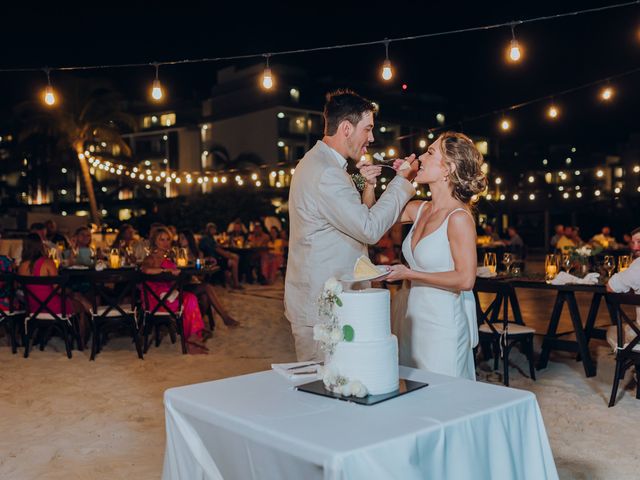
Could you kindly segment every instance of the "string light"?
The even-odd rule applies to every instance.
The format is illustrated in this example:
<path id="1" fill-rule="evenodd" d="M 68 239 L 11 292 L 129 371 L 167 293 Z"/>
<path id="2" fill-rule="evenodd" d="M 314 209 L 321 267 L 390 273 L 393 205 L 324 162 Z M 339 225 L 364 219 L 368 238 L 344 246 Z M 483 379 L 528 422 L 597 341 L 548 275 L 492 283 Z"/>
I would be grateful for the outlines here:
<path id="1" fill-rule="evenodd" d="M 520 46 L 515 36 L 515 23 L 510 24 L 512 36 L 508 52 L 508 57 L 511 62 L 516 62 L 520 61 L 522 54 Z"/>
<path id="2" fill-rule="evenodd" d="M 44 103 L 49 106 L 53 106 L 56 102 L 55 94 L 50 80 L 50 69 L 46 68 L 45 71 L 47 78 L 47 85 L 44 92 L 43 97 Z"/>
<path id="3" fill-rule="evenodd" d="M 383 64 L 381 76 L 382 76 L 383 80 L 387 81 L 391 80 L 393 75 L 393 71 L 389 57 L 388 53 L 389 45 L 390 41 L 386 38 L 384 42 L 385 48 L 385 60 Z"/>
<path id="4" fill-rule="evenodd" d="M 158 76 L 159 70 L 159 64 L 154 62 L 155 72 L 155 78 L 152 85 L 151 94 L 152 99 L 157 102 L 163 98 L 163 90 Z"/>
<path id="5" fill-rule="evenodd" d="M 554 104 L 550 105 L 547 111 L 548 118 L 555 119 L 558 117 L 559 113 L 559 111 L 558 109 Z"/>
<path id="6" fill-rule="evenodd" d="M 606 87 L 605 87 L 601 90 L 600 97 L 603 101 L 607 101 L 611 100 L 614 94 L 614 91 L 612 87 L 608 86 Z"/>
<path id="7" fill-rule="evenodd" d="M 262 86 L 265 90 L 269 90 L 273 87 L 274 83 L 271 70 L 269 63 L 270 54 L 264 54 L 266 64 L 263 72 L 262 81 Z"/>
<path id="8" fill-rule="evenodd" d="M 500 124 L 500 128 L 504 131 L 506 131 L 510 130 L 511 126 L 511 123 L 509 119 L 503 117 Z"/>

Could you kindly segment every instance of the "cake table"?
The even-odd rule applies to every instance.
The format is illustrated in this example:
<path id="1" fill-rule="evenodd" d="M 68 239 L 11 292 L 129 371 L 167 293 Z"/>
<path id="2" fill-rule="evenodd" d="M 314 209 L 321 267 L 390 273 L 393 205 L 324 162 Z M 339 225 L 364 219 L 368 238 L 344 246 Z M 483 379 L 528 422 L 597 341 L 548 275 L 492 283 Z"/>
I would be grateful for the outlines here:
<path id="1" fill-rule="evenodd" d="M 289 380 L 272 371 L 258 373 L 170 389 L 164 393 L 167 438 L 163 480 L 238 479 L 418 479 L 429 478 L 454 479 L 513 478 L 538 480 L 558 478 L 536 397 L 530 392 L 439 375 L 400 366 L 400 375 L 405 378 L 430 383 L 428 387 L 373 406 L 364 406 L 297 391 Z"/>

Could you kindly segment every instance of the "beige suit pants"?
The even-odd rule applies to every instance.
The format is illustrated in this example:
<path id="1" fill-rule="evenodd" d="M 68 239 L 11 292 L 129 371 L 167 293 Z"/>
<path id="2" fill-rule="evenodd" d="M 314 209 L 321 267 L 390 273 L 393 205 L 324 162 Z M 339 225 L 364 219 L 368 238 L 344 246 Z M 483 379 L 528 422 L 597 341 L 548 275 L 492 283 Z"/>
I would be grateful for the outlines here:
<path id="1" fill-rule="evenodd" d="M 304 361 L 324 361 L 324 353 L 320 348 L 319 343 L 313 339 L 313 326 L 301 325 L 292 323 L 291 326 L 292 334 L 294 338 L 297 360 L 301 362 Z"/>

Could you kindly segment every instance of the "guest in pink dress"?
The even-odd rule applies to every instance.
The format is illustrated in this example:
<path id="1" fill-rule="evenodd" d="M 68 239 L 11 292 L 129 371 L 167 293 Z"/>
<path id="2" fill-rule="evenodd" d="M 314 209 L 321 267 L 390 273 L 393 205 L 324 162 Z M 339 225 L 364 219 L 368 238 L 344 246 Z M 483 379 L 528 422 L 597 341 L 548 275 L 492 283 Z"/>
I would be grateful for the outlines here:
<path id="1" fill-rule="evenodd" d="M 54 262 L 45 255 L 44 243 L 38 234 L 31 233 L 23 240 L 22 260 L 17 273 L 23 276 L 58 276 L 58 270 Z M 87 323 L 87 313 L 90 308 L 90 303 L 78 293 L 68 292 L 64 312 L 68 316 L 75 313 L 79 315 L 79 331 L 81 340 L 86 343 Z M 33 285 L 28 288 L 40 301 L 45 301 L 55 288 L 53 285 Z M 55 314 L 63 314 L 61 295 L 54 295 L 47 304 L 48 308 Z M 31 296 L 27 296 L 27 307 L 29 312 L 35 312 L 39 306 L 38 302 Z"/>
<path id="2" fill-rule="evenodd" d="M 157 227 L 152 232 L 150 238 L 151 252 L 144 260 L 142 264 L 142 272 L 148 274 L 171 273 L 179 276 L 180 271 L 174 262 L 168 258 L 172 242 L 171 234 L 166 227 Z M 205 340 L 211 336 L 211 332 L 205 329 L 197 298 L 193 293 L 183 292 L 183 313 L 182 317 L 184 337 L 189 345 L 201 350 L 208 350 L 201 342 Z M 168 292 L 171 287 L 170 283 L 164 282 L 150 282 L 148 286 L 160 297 Z M 167 306 L 174 312 L 179 308 L 179 301 L 177 297 L 172 301 L 166 301 Z M 150 298 L 148 308 L 153 309 L 157 304 L 156 298 Z M 193 349 L 189 348 L 190 352 L 195 353 Z"/>

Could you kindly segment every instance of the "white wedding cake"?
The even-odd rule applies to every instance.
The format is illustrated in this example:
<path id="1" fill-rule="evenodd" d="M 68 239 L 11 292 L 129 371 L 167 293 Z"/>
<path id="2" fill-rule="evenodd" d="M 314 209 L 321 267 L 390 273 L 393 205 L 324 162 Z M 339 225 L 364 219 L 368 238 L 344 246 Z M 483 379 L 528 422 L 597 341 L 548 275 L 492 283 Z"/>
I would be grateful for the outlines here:
<path id="1" fill-rule="evenodd" d="M 370 288 L 356 291 L 345 291 L 339 294 L 342 305 L 335 310 L 340 326 L 345 333 L 344 339 L 337 343 L 332 355 L 327 355 L 325 365 L 333 372 L 351 381 L 359 381 L 365 386 L 369 394 L 376 395 L 395 391 L 399 388 L 398 346 L 397 337 L 391 334 L 390 323 L 390 295 L 388 290 L 382 289 Z"/>

